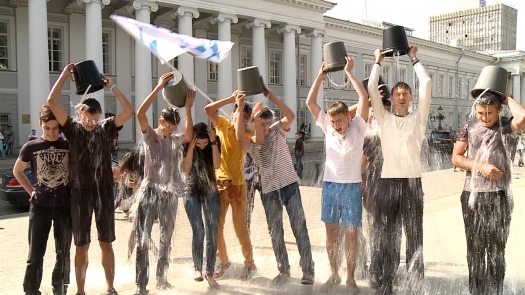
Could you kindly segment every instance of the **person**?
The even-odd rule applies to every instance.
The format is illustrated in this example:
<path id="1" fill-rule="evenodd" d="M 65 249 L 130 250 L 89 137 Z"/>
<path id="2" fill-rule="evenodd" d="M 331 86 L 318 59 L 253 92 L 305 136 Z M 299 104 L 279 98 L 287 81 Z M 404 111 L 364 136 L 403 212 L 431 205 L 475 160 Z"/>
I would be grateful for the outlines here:
<path id="1" fill-rule="evenodd" d="M 112 139 L 111 152 L 111 160 L 115 162 L 118 162 L 118 153 L 119 151 L 118 140 L 116 137 Z"/>
<path id="2" fill-rule="evenodd" d="M 235 131 L 237 139 L 243 149 L 251 155 L 255 163 L 259 168 L 262 189 L 261 200 L 265 211 L 266 219 L 279 272 L 279 274 L 271 281 L 278 286 L 284 284 L 290 280 L 290 266 L 284 238 L 283 217 L 283 207 L 286 208 L 300 256 L 300 264 L 303 274 L 300 284 L 312 285 L 315 279 L 314 262 L 312 258 L 311 245 L 302 204 L 297 175 L 294 169 L 292 160 L 286 140 L 286 133 L 294 122 L 295 115 L 287 105 L 267 88 L 263 94 L 283 112 L 283 118 L 273 123 L 273 113 L 267 108 L 263 108 L 261 102 L 257 103 L 253 111 L 255 135 L 249 137 L 245 132 L 245 122 L 242 117 L 245 101 L 245 94 L 238 92 L 236 96 L 236 100 L 238 107 L 235 121 Z"/>
<path id="3" fill-rule="evenodd" d="M 323 80 L 327 75 L 323 64 L 309 92 L 306 103 L 309 110 L 326 137 L 326 156 L 323 180 L 321 218 L 326 228 L 326 246 L 332 274 L 323 286 L 323 292 L 330 292 L 341 283 L 338 266 L 340 243 L 339 234 L 342 226 L 345 239 L 345 250 L 347 261 L 347 276 L 346 285 L 350 294 L 358 294 L 359 290 L 354 277 L 358 248 L 358 235 L 362 222 L 362 208 L 361 167 L 364 136 L 368 114 L 368 95 L 364 88 L 351 72 L 354 67 L 354 60 L 347 56 L 344 71 L 359 95 L 359 99 L 355 117 L 351 120 L 349 108 L 345 103 L 340 101 L 332 104 L 325 113 L 317 103 L 318 92 Z"/>
<path id="4" fill-rule="evenodd" d="M 11 125 L 8 126 L 8 131 L 4 134 L 6 145 L 6 152 L 5 150 L 6 155 L 11 156 L 13 155 L 13 147 L 15 136 L 14 132 Z"/>
<path id="5" fill-rule="evenodd" d="M 0 133 L 0 152 L 2 156 L 3 160 L 6 160 L 6 155 L 4 149 L 4 137 L 1 131 Z"/>
<path id="6" fill-rule="evenodd" d="M 461 195 L 461 202 L 467 245 L 467 258 L 469 273 L 469 290 L 471 294 L 503 294 L 503 285 L 505 274 L 505 249 L 509 233 L 513 203 L 510 184 L 512 177 L 512 165 L 517 145 L 517 139 L 516 132 L 525 130 L 525 108 L 510 95 L 503 97 L 487 91 L 480 97 L 475 100 L 473 108 L 476 115 L 475 119 L 465 122 L 457 134 L 452 159 L 453 164 L 467 171 L 463 191 Z M 512 118 L 500 117 L 504 105 L 508 105 Z M 468 156 L 464 155 L 468 149 Z"/>
<path id="7" fill-rule="evenodd" d="M 296 141 L 294 147 L 293 145 L 294 150 L 295 160 L 297 172 L 299 178 L 302 179 L 303 175 L 303 169 L 302 158 L 304 155 L 304 134 L 300 132 L 296 132 L 295 135 Z"/>
<path id="8" fill-rule="evenodd" d="M 69 284 L 70 266 L 70 251 L 72 236 L 70 217 L 69 164 L 69 147 L 68 142 L 58 137 L 59 125 L 49 106 L 41 106 L 39 124 L 42 130 L 42 136 L 23 145 L 12 172 L 30 197 L 29 224 L 28 234 L 29 244 L 29 252 L 23 286 L 24 291 L 26 295 L 42 294 L 39 290 L 42 278 L 44 259 L 49 233 L 53 223 L 54 233 L 56 259 L 51 279 L 53 290 L 53 295 L 65 295 Z M 32 182 L 27 178 L 24 172 L 28 162 L 31 166 Z"/>
<path id="9" fill-rule="evenodd" d="M 113 82 L 111 78 L 101 75 L 105 87 L 113 92 L 122 107 L 123 111 L 115 116 L 99 121 L 102 111 L 100 103 L 95 98 L 88 98 L 79 104 L 78 111 L 79 121 L 74 120 L 66 114 L 59 102 L 62 88 L 68 79 L 72 79 L 73 63 L 69 63 L 64 69 L 54 85 L 47 99 L 49 105 L 68 140 L 70 147 L 70 156 L 71 218 L 74 243 L 76 247 L 75 260 L 75 271 L 77 286 L 77 294 L 83 295 L 88 264 L 88 252 L 91 240 L 90 234 L 91 230 L 92 216 L 94 211 L 99 243 L 102 254 L 102 261 L 106 282 L 106 295 L 118 295 L 113 285 L 115 273 L 115 258 L 112 243 L 115 239 L 114 198 L 113 191 L 114 182 L 112 170 L 110 150 L 112 137 L 116 129 L 124 124 L 134 113 L 133 107 L 124 95 Z"/>
<path id="10" fill-rule="evenodd" d="M 254 207 L 255 196 L 255 192 L 258 191 L 260 195 L 262 192 L 259 169 L 255 164 L 252 158 L 248 152 L 245 154 L 243 170 L 246 182 L 247 190 L 247 197 L 246 220 L 246 227 L 250 235 L 251 229 L 251 217 Z"/>
<path id="11" fill-rule="evenodd" d="M 410 86 L 403 82 L 396 83 L 392 89 L 391 98 L 394 105 L 393 112 L 386 112 L 383 106 L 379 90 L 372 85 L 377 85 L 383 58 L 382 50 L 378 49 L 374 52 L 375 62 L 369 79 L 368 90 L 376 120 L 380 130 L 381 147 L 384 159 L 374 204 L 374 234 L 378 239 L 375 244 L 378 255 L 373 255 L 377 267 L 381 270 L 378 294 L 392 294 L 392 286 L 396 270 L 400 247 L 397 235 L 402 221 L 404 225 L 407 242 L 406 251 L 406 265 L 410 280 L 415 283 L 411 285 L 413 292 L 419 292 L 424 274 L 423 245 L 423 194 L 421 179 L 422 172 L 420 159 L 421 145 L 424 139 L 431 101 L 431 80 L 426 70 L 416 57 L 417 47 L 410 47 L 408 54 L 420 83 L 419 100 L 416 112 L 409 112 L 410 104 L 413 98 Z"/>
<path id="12" fill-rule="evenodd" d="M 219 146 L 219 138 L 215 135 L 215 131 L 204 123 L 199 123 L 193 126 L 194 134 L 193 140 L 184 146 L 184 158 L 183 163 L 184 171 L 188 176 L 185 189 L 184 206 L 193 232 L 192 247 L 192 255 L 194 266 L 194 278 L 197 282 L 203 280 L 202 270 L 204 245 L 203 246 L 204 234 L 206 237 L 206 267 L 205 278 L 211 288 L 217 288 L 218 284 L 213 277 L 217 247 L 217 235 L 220 205 L 218 192 L 215 177 L 215 169 L 219 169 L 221 161 Z"/>
<path id="13" fill-rule="evenodd" d="M 28 137 L 28 141 L 34 140 L 35 139 L 39 137 L 36 134 L 36 130 L 34 129 L 32 129 L 31 133 Z"/>
<path id="14" fill-rule="evenodd" d="M 217 113 L 221 107 L 235 102 L 237 92 L 234 92 L 231 96 L 206 105 L 204 109 L 211 122 L 215 127 L 216 133 L 220 138 L 221 162 L 220 168 L 215 171 L 219 193 L 220 203 L 220 213 L 218 229 L 217 256 L 218 263 L 213 278 L 218 279 L 222 277 L 231 264 L 229 261 L 224 234 L 224 227 L 227 211 L 231 204 L 232 218 L 234 229 L 241 246 L 242 253 L 244 257 L 244 266 L 239 276 L 239 280 L 246 281 L 255 275 L 257 268 L 253 259 L 253 250 L 251 240 L 246 225 L 247 195 L 247 189 L 243 171 L 243 161 L 245 154 L 236 137 L 235 127 L 233 123 L 237 115 L 241 115 L 244 124 L 247 124 L 252 111 L 250 106 L 244 104 L 244 108 L 237 112 L 238 104 L 234 105 L 231 115 L 231 121 Z"/>
<path id="15" fill-rule="evenodd" d="M 519 160 L 518 165 L 519 167 L 523 167 L 525 164 L 523 160 L 524 139 L 522 135 L 520 135 L 518 136 L 517 147 L 517 152 L 519 156 Z"/>
<path id="16" fill-rule="evenodd" d="M 143 136 L 145 156 L 145 176 L 138 195 L 138 205 L 135 230 L 137 238 L 136 267 L 136 295 L 143 295 L 148 293 L 147 286 L 149 279 L 149 244 L 154 219 L 159 216 L 160 236 L 156 274 L 156 288 L 162 290 L 173 288 L 167 279 L 170 256 L 172 236 L 174 231 L 176 215 L 178 204 L 178 197 L 182 195 L 181 188 L 182 184 L 181 173 L 179 166 L 180 160 L 178 156 L 183 143 L 191 142 L 193 137 L 192 118 L 191 110 L 196 93 L 190 89 L 186 93 L 185 109 L 186 113 L 185 132 L 183 137 L 175 133 L 180 122 L 180 115 L 177 109 L 169 106 L 163 109 L 160 115 L 158 128 L 154 129 L 150 126 L 146 113 L 155 99 L 166 83 L 173 78 L 173 72 L 168 72 L 161 76 L 156 86 L 143 102 L 137 111 L 137 119 Z"/>

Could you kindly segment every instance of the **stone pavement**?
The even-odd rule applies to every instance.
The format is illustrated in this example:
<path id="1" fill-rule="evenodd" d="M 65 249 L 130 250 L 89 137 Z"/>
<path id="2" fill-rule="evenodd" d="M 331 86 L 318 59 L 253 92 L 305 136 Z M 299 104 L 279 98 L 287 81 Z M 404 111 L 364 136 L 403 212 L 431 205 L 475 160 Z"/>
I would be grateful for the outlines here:
<path id="1" fill-rule="evenodd" d="M 224 279 L 219 280 L 220 290 L 210 290 L 205 282 L 194 282 L 191 254 L 191 229 L 180 199 L 172 253 L 172 261 L 168 277 L 175 289 L 163 292 L 155 289 L 155 262 L 153 254 L 150 259 L 152 276 L 148 287 L 151 294 L 221 294 L 236 295 L 259 294 L 321 294 L 320 287 L 331 275 L 325 247 L 325 228 L 320 219 L 320 188 L 300 186 L 316 267 L 316 284 L 312 286 L 300 286 L 301 271 L 299 265 L 299 256 L 286 214 L 284 220 L 287 246 L 292 270 L 292 279 L 289 284 L 278 287 L 272 285 L 271 280 L 278 272 L 260 199 L 256 197 L 252 228 L 252 242 L 254 246 L 254 258 L 259 270 L 255 278 L 245 283 L 236 279 L 242 267 L 243 260 L 238 241 L 232 229 L 231 218 L 226 220 L 226 239 L 232 266 L 227 272 Z M 426 294 L 468 294 L 467 282 L 466 244 L 459 197 L 464 179 L 464 172 L 454 172 L 450 169 L 425 173 L 423 179 L 425 198 L 424 233 L 425 285 Z M 28 248 L 27 239 L 28 214 L 0 218 L 0 295 L 23 294 L 22 284 Z M 525 256 L 523 252 L 525 213 L 525 175 L 525 169 L 515 166 L 514 193 L 515 204 L 506 254 L 507 262 L 507 272 L 505 280 L 505 294 L 525 294 Z M 116 272 L 115 285 L 120 295 L 134 294 L 135 288 L 134 282 L 135 272 L 134 263 L 127 260 L 127 242 L 132 223 L 123 219 L 123 213 L 117 211 L 116 231 L 117 239 L 114 243 L 116 258 Z M 87 294 L 103 294 L 106 285 L 100 260 L 100 250 L 96 242 L 90 248 L 90 262 L 86 280 Z M 51 274 L 54 263 L 54 245 L 51 233 L 44 263 L 44 270 L 41 290 L 43 294 L 51 294 Z M 405 271 L 403 248 L 402 261 L 398 273 L 400 278 L 397 287 L 397 294 L 406 294 L 407 285 L 402 278 Z M 368 286 L 366 277 L 356 281 L 363 295 L 375 294 Z M 74 268 L 72 264 L 69 295 L 76 292 Z M 158 222 L 153 229 L 154 241 L 158 241 Z M 344 283 L 334 293 L 345 294 Z M 93 224 L 92 237 L 96 237 L 96 230 Z M 347 273 L 343 267 L 341 272 L 343 279 Z M 73 246 L 71 255 L 73 264 L 74 251 Z"/>

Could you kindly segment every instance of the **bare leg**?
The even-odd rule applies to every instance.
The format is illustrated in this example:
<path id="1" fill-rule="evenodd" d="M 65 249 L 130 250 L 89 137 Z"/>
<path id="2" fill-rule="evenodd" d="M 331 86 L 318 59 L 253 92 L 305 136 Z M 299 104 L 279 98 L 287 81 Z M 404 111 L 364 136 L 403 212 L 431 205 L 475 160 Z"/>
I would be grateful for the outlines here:
<path id="1" fill-rule="evenodd" d="M 358 241 L 357 237 L 358 237 L 359 227 L 345 227 L 345 250 L 347 262 L 347 282 L 350 282 L 354 280 L 354 275 L 357 257 L 358 247 Z"/>
<path id="2" fill-rule="evenodd" d="M 102 265 L 104 269 L 106 280 L 107 287 L 107 291 L 109 291 L 114 288 L 113 287 L 115 271 L 115 258 L 112 246 L 112 243 L 108 243 L 99 241 L 99 244 L 101 248 L 102 256 Z"/>
<path id="3" fill-rule="evenodd" d="M 84 292 L 86 273 L 89 261 L 88 252 L 90 244 L 85 245 L 76 247 L 75 262 L 75 270 L 77 285 L 77 293 L 83 294 Z"/>
<path id="4" fill-rule="evenodd" d="M 329 223 L 325 223 L 326 229 L 326 246 L 332 274 L 326 283 L 322 287 L 322 292 L 331 292 L 334 287 L 340 284 L 341 280 L 338 272 L 339 268 L 338 264 L 339 258 L 339 249 L 340 245 L 339 236 L 339 223 L 335 223 L 331 224 Z"/>

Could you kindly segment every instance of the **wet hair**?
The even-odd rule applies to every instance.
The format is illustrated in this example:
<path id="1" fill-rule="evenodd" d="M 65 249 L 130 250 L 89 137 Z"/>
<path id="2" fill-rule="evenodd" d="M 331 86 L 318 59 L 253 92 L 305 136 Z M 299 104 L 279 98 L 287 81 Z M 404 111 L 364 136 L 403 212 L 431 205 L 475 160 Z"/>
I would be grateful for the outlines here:
<path id="1" fill-rule="evenodd" d="M 382 99 L 383 106 L 391 106 L 392 104 L 390 100 L 386 99 L 384 99 L 383 101 Z"/>
<path id="2" fill-rule="evenodd" d="M 250 105 L 246 104 L 245 104 L 243 109 L 243 113 L 249 116 L 251 116 L 252 112 L 252 107 Z M 232 113 L 236 112 L 238 108 L 238 106 L 236 102 L 233 107 Z"/>
<path id="3" fill-rule="evenodd" d="M 206 139 L 210 140 L 209 135 L 207 129 L 207 124 L 206 124 L 202 122 L 195 124 L 193 127 L 194 132 L 195 132 L 197 140 L 198 139 Z"/>
<path id="4" fill-rule="evenodd" d="M 340 101 L 336 101 L 327 109 L 327 113 L 329 116 L 333 116 L 341 114 L 346 115 L 348 115 L 349 112 L 348 107 L 344 102 Z"/>
<path id="5" fill-rule="evenodd" d="M 179 125 L 181 119 L 180 116 L 178 109 L 169 106 L 165 108 L 164 108 L 161 113 L 160 118 L 167 122 L 174 124 Z"/>
<path id="6" fill-rule="evenodd" d="M 92 98 L 88 98 L 81 102 L 80 111 L 82 111 L 86 110 L 88 113 L 93 114 L 102 113 L 102 109 L 100 104 L 96 99 Z"/>
<path id="7" fill-rule="evenodd" d="M 135 173 L 139 178 L 143 178 L 144 172 L 144 155 L 142 154 L 138 151 L 132 151 L 134 152 L 129 152 L 124 155 L 119 164 L 119 170 L 122 171 L 127 171 Z"/>
<path id="8" fill-rule="evenodd" d="M 394 93 L 394 90 L 398 91 L 396 90 L 399 88 L 404 89 L 409 91 L 410 94 L 412 94 L 411 88 L 407 83 L 403 82 L 397 82 L 392 88 L 391 93 Z"/>
<path id="9" fill-rule="evenodd" d="M 483 106 L 494 105 L 495 105 L 498 110 L 501 108 L 502 102 L 502 98 L 498 95 L 494 93 L 490 92 L 487 92 L 475 100 L 475 104 L 478 104 Z"/>
<path id="10" fill-rule="evenodd" d="M 260 117 L 262 119 L 268 119 L 272 120 L 274 119 L 274 115 L 272 111 L 269 108 L 265 107 L 264 107 L 261 112 Z"/>
<path id="11" fill-rule="evenodd" d="M 41 108 L 39 116 L 41 117 L 38 119 L 42 122 L 48 122 L 54 120 L 56 120 L 56 118 L 52 111 L 51 110 L 50 106 L 46 105 L 45 105 L 41 107 Z M 34 130 L 35 129 L 31 130 L 34 131 Z"/>

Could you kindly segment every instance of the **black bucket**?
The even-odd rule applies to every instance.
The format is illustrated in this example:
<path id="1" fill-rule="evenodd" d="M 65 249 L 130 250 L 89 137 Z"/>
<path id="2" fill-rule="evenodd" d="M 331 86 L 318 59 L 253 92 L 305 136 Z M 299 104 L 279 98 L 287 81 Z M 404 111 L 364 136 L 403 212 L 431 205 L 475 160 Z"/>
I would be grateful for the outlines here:
<path id="1" fill-rule="evenodd" d="M 242 68 L 237 70 L 237 74 L 238 90 L 244 92 L 246 96 L 260 94 L 265 92 L 266 90 L 263 79 L 261 77 L 257 66 L 248 67 Z"/>
<path id="2" fill-rule="evenodd" d="M 173 78 L 166 83 L 162 92 L 163 97 L 168 104 L 181 108 L 185 106 L 187 90 L 189 89 L 188 85 L 184 81 L 182 73 L 177 71 L 173 73 Z"/>
<path id="3" fill-rule="evenodd" d="M 76 95 L 84 95 L 90 84 L 91 86 L 87 92 L 88 93 L 92 93 L 100 90 L 104 88 L 102 78 L 96 64 L 93 60 L 86 60 L 75 64 L 73 68 L 73 74 L 76 86 Z"/>
<path id="4" fill-rule="evenodd" d="M 347 54 L 346 48 L 343 41 L 337 41 L 333 42 L 325 44 L 323 48 L 324 56 L 324 70 L 327 72 L 333 72 L 343 70 L 346 65 L 346 58 Z"/>
<path id="5" fill-rule="evenodd" d="M 390 97 L 390 92 L 388 86 L 384 81 L 382 77 L 383 76 L 379 76 L 378 84 L 378 88 L 379 90 L 383 90 L 386 94 L 386 97 L 383 99 L 389 99 Z M 367 78 L 362 81 L 362 84 L 367 92 L 368 92 L 368 84 L 369 78 Z"/>
<path id="6" fill-rule="evenodd" d="M 393 57 L 394 55 L 399 56 L 406 55 L 410 48 L 406 34 L 405 28 L 402 26 L 394 26 L 387 29 L 383 30 L 383 55 L 386 57 Z"/>
<path id="7" fill-rule="evenodd" d="M 470 92 L 471 96 L 475 99 L 484 91 L 488 88 L 489 90 L 487 91 L 495 94 L 503 100 L 505 99 L 507 93 L 506 91 L 508 76 L 508 72 L 504 68 L 497 66 L 490 65 L 492 66 L 485 66 L 482 70 L 478 79 L 474 87 Z"/>

